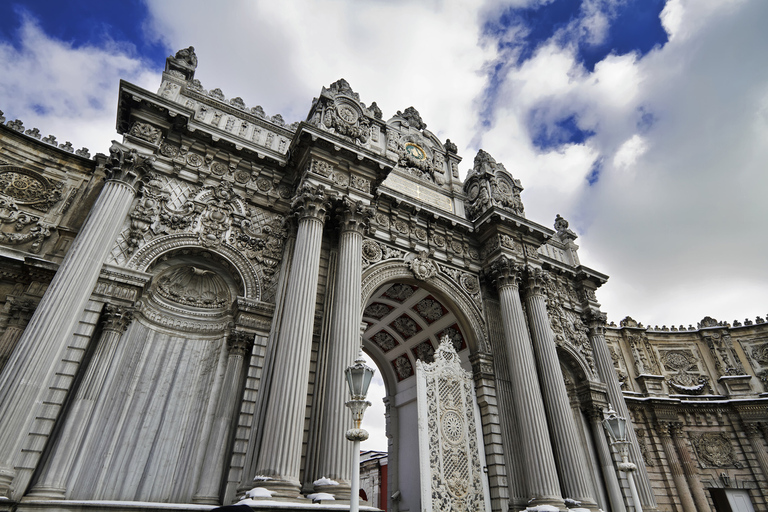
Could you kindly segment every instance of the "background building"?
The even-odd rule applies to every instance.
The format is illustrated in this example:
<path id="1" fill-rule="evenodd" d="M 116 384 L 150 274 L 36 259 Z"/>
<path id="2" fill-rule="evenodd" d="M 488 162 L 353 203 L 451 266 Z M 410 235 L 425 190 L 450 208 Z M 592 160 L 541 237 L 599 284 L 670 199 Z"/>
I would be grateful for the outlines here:
<path id="1" fill-rule="evenodd" d="M 0 342 L 0 510 L 159 509 L 157 503 L 213 505 L 232 502 L 253 487 L 266 487 L 276 499 L 307 503 L 303 495 L 321 490 L 349 500 L 351 445 L 341 434 L 350 424 L 343 373 L 362 346 L 378 366 L 387 387 L 387 510 L 420 510 L 421 498 L 415 360 L 430 361 L 441 339 L 448 337 L 474 382 L 474 402 L 465 413 L 480 417 L 476 432 L 459 419 L 452 436 L 478 451 L 478 464 L 463 452 L 442 452 L 429 462 L 482 478 L 493 511 L 539 505 L 620 511 L 636 505 L 600 422 L 609 403 L 635 423 L 628 438 L 643 510 L 728 510 L 723 503 L 744 498 L 758 510 L 765 508 L 768 468 L 765 441 L 768 328 L 762 319 L 751 325 L 730 326 L 705 317 L 697 329 L 648 330 L 627 317 L 619 327 L 607 325 L 595 293 L 608 277 L 579 263 L 575 234 L 558 214 L 553 230 L 525 218 L 521 183 L 482 149 L 462 183 L 456 145 L 437 138 L 412 106 L 385 120 L 375 102 L 367 106 L 343 79 L 321 89 L 304 122 L 290 125 L 216 89 L 207 92 L 194 76 L 198 61 L 191 47 L 169 57 L 157 95 L 121 81 L 116 125 L 124 140 L 93 158 L 13 120 L 0 127 L 0 193 L 4 330 Z M 473 498 L 459 477 L 439 489 L 459 501 Z"/>

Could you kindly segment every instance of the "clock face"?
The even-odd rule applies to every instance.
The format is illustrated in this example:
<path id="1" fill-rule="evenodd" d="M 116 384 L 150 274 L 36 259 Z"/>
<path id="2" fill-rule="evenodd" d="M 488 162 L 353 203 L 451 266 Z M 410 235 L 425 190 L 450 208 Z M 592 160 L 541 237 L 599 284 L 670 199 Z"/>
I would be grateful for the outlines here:
<path id="1" fill-rule="evenodd" d="M 426 160 L 426 154 L 422 148 L 415 144 L 410 142 L 405 145 L 405 150 L 413 159 L 421 161 Z"/>

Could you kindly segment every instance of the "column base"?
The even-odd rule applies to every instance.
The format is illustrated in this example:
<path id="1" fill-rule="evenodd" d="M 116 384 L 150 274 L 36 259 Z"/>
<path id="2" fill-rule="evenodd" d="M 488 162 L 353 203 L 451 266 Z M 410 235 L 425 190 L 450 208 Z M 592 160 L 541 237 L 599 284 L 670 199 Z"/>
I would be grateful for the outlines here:
<path id="1" fill-rule="evenodd" d="M 336 500 L 344 500 L 349 501 L 351 494 L 351 485 L 347 482 L 342 481 L 337 485 L 313 485 L 314 493 L 325 493 L 332 494 Z"/>
<path id="2" fill-rule="evenodd" d="M 34 500 L 62 500 L 66 499 L 66 488 L 60 487 L 52 487 L 35 485 L 30 491 L 21 501 Z"/>
<path id="3" fill-rule="evenodd" d="M 561 497 L 539 497 L 537 498 L 533 498 L 528 501 L 527 508 L 531 508 L 541 506 L 545 506 L 554 507 L 562 511 L 567 511 L 567 508 L 564 501 Z"/>
<path id="4" fill-rule="evenodd" d="M 269 499 L 284 499 L 288 500 L 303 499 L 300 493 L 301 489 L 301 486 L 298 480 L 283 480 L 275 478 L 268 480 L 257 480 L 253 482 L 253 487 L 262 487 L 272 492 L 272 497 Z"/>
<path id="5" fill-rule="evenodd" d="M 191 500 L 193 504 L 210 505 L 221 506 L 220 500 L 218 496 L 204 496 L 194 495 Z"/>
<path id="6" fill-rule="evenodd" d="M 12 483 L 16 475 L 15 470 L 8 468 L 0 467 L 0 497 L 10 498 L 13 490 Z"/>

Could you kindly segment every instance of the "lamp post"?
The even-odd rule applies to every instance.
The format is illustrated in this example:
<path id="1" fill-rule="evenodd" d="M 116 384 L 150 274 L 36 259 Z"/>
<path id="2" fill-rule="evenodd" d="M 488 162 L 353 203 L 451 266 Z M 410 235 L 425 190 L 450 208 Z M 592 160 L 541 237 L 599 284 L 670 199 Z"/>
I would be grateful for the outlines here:
<path id="1" fill-rule="evenodd" d="M 609 409 L 605 414 L 605 418 L 603 424 L 611 439 L 611 444 L 616 445 L 623 461 L 618 466 L 618 470 L 627 473 L 627 477 L 634 506 L 636 512 L 642 512 L 639 496 L 636 488 L 633 473 L 637 468 L 635 464 L 628 461 L 628 446 L 629 442 L 627 438 L 627 419 L 618 415 L 609 403 Z"/>
<path id="2" fill-rule="evenodd" d="M 353 460 L 350 503 L 350 511 L 357 512 L 359 508 L 360 442 L 368 439 L 369 433 L 361 427 L 365 410 L 372 404 L 366 398 L 368 389 L 375 370 L 366 365 L 361 351 L 356 361 L 344 371 L 350 392 L 350 400 L 345 404 L 352 412 L 355 427 L 346 431 L 346 438 L 354 443 L 353 450 Z"/>

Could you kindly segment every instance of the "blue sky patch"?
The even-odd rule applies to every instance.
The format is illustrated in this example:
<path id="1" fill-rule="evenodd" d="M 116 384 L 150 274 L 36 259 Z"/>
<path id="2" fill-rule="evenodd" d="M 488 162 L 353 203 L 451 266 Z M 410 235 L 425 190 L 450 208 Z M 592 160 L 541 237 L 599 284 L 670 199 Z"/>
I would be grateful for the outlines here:
<path id="1" fill-rule="evenodd" d="M 582 0 L 556 0 L 545 5 L 522 8 L 508 8 L 496 19 L 487 20 L 482 29 L 483 37 L 496 41 L 497 49 L 504 58 L 514 57 L 516 65 L 530 58 L 538 47 L 555 37 L 560 46 L 575 45 L 577 59 L 591 72 L 596 64 L 611 54 L 624 54 L 636 51 L 641 57 L 654 48 L 667 42 L 667 35 L 661 24 L 659 16 L 666 0 L 628 0 L 614 4 L 605 1 L 603 13 L 608 20 L 609 26 L 604 40 L 598 44 L 592 44 L 585 39 L 584 32 L 576 27 L 585 17 Z"/>
<path id="2" fill-rule="evenodd" d="M 573 114 L 550 123 L 545 122 L 541 119 L 544 113 L 542 110 L 534 109 L 529 116 L 528 126 L 532 142 L 535 147 L 543 151 L 556 150 L 565 145 L 572 144 L 582 144 L 596 133 L 594 131 L 579 128 L 576 115 Z"/>
<path id="3" fill-rule="evenodd" d="M 586 178 L 589 185 L 591 186 L 598 182 L 601 173 L 603 168 L 603 157 L 596 159 L 592 166 L 589 173 Z"/>
<path id="4" fill-rule="evenodd" d="M 0 1 L 0 39 L 20 48 L 19 28 L 25 13 L 34 19 L 41 27 L 44 33 L 50 37 L 70 44 L 75 48 L 91 45 L 102 46 L 105 41 L 112 41 L 123 46 L 123 50 L 152 61 L 159 67 L 163 66 L 167 52 L 161 44 L 149 40 L 143 29 L 143 24 L 148 16 L 147 8 L 141 0 L 80 0 L 76 2 L 66 2 L 50 0 Z"/>

